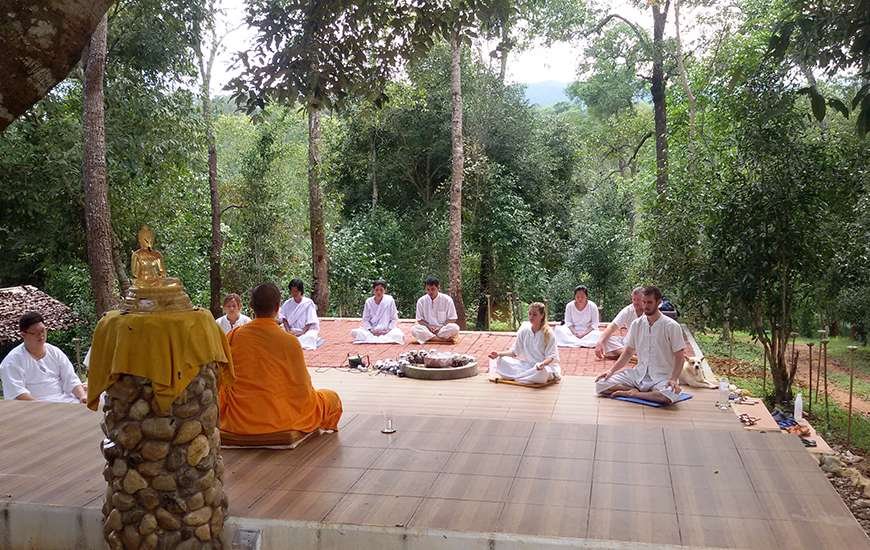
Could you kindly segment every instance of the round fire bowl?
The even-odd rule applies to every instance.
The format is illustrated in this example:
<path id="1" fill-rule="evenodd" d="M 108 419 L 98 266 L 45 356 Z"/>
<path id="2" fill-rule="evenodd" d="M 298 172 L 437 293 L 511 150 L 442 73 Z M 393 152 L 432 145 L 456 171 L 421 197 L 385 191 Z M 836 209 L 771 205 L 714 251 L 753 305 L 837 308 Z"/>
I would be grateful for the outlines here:
<path id="1" fill-rule="evenodd" d="M 403 367 L 404 372 L 406 377 L 410 378 L 426 380 L 449 380 L 465 378 L 478 375 L 478 369 L 477 362 L 474 361 L 465 365 L 458 367 L 434 368 L 428 368 L 420 364 L 413 364 Z"/>

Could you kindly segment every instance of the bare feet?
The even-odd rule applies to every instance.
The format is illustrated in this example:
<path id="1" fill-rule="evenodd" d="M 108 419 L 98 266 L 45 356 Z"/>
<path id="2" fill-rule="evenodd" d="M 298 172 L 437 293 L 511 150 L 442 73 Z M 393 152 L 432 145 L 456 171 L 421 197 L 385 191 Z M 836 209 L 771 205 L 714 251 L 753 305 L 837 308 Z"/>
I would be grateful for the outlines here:
<path id="1" fill-rule="evenodd" d="M 615 391 L 610 394 L 612 398 L 619 397 L 636 397 L 640 392 L 636 389 L 631 389 L 629 390 L 621 390 Z"/>

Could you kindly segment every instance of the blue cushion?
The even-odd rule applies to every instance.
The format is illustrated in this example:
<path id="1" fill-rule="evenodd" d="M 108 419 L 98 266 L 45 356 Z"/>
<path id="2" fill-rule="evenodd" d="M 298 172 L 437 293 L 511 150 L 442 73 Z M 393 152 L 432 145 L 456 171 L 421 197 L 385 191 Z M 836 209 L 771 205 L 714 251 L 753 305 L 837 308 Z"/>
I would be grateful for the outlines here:
<path id="1" fill-rule="evenodd" d="M 639 404 L 659 408 L 669 406 L 664 404 L 639 398 L 633 397 L 620 396 L 613 399 Z M 678 400 L 673 403 L 676 403 L 690 399 L 694 396 L 691 393 L 683 392 L 678 395 Z"/>

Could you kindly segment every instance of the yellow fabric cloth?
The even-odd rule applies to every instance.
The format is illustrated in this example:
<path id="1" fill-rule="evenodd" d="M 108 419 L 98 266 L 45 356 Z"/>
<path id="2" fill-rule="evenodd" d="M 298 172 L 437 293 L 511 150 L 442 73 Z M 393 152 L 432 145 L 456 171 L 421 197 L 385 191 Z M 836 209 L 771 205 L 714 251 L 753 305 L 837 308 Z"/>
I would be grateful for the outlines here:
<path id="1" fill-rule="evenodd" d="M 220 429 L 240 436 L 249 435 L 274 434 L 291 430 L 311 432 L 319 428 L 336 430 L 342 411 L 341 400 L 335 392 L 327 389 L 314 390 L 301 347 L 297 337 L 286 332 L 271 318 L 256 318 L 249 323 L 234 329 L 228 335 L 234 361 L 236 378 L 234 384 L 222 386 L 220 393 Z"/>
<path id="2" fill-rule="evenodd" d="M 199 373 L 201 366 L 213 362 L 225 366 L 221 374 L 223 383 L 231 383 L 234 377 L 230 350 L 226 337 L 208 310 L 197 309 L 189 311 L 134 313 L 108 312 L 98 323 L 93 337 L 88 376 L 88 408 L 97 410 L 100 395 L 123 373 L 151 379 L 157 405 L 163 411 L 169 411 L 173 401 Z"/>

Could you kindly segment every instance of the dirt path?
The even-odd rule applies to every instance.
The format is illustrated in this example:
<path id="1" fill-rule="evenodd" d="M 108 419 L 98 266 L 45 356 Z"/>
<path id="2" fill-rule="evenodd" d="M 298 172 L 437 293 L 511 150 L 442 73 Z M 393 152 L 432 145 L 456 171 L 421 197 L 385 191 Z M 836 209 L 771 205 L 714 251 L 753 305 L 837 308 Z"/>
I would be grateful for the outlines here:
<path id="1" fill-rule="evenodd" d="M 753 374 L 759 374 L 748 363 L 734 359 L 711 356 L 706 357 L 717 373 L 726 373 L 733 372 L 738 375 L 751 369 Z M 829 378 L 828 385 L 828 398 L 845 410 L 849 403 L 848 389 L 837 386 Z M 807 388 L 809 372 L 809 364 L 806 357 L 807 348 L 803 347 L 799 356 L 798 371 L 795 377 L 795 383 Z M 824 410 L 824 392 L 820 393 L 816 400 L 817 350 L 813 351 L 813 411 L 817 415 Z M 870 417 L 870 401 L 866 401 L 856 394 L 853 398 L 853 411 Z M 828 357 L 828 373 L 837 372 L 848 376 L 849 371 L 837 361 Z M 856 372 L 856 380 L 859 379 L 870 382 L 870 375 Z M 804 399 L 809 398 L 805 390 L 804 390 Z M 824 389 L 824 381 L 821 377 L 820 381 Z"/>
<path id="2" fill-rule="evenodd" d="M 824 399 L 824 378 L 818 376 L 817 366 L 817 356 L 814 352 L 813 367 L 813 409 L 817 411 L 823 411 Z M 849 398 L 848 388 L 841 388 L 828 379 L 828 395 L 845 410 L 848 408 Z M 799 357 L 798 366 L 798 372 L 795 377 L 796 382 L 807 388 L 809 373 L 809 364 L 805 357 Z M 870 403 L 857 395 L 853 395 L 853 411 L 870 417 Z M 827 366 L 829 376 L 833 371 L 849 376 L 849 369 L 841 365 L 840 362 L 829 357 Z M 870 376 L 863 373 L 855 372 L 855 378 L 870 382 Z M 816 381 L 818 377 L 822 392 L 816 397 Z"/>

